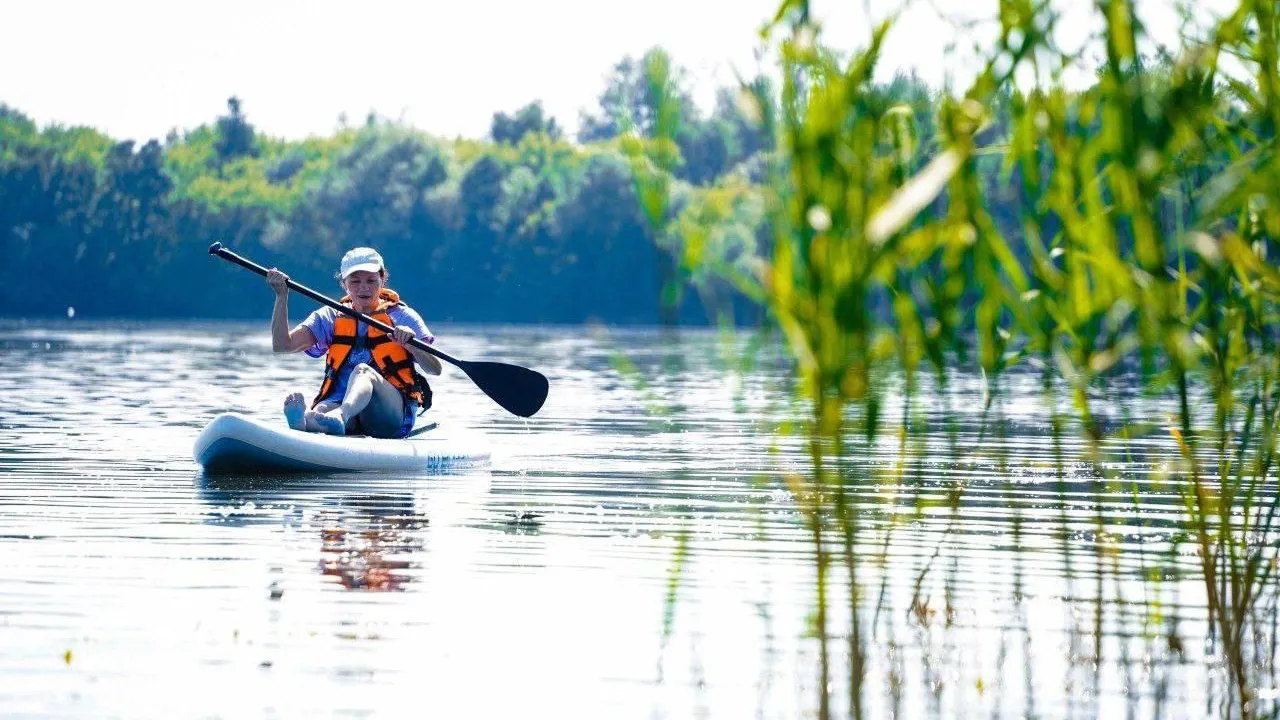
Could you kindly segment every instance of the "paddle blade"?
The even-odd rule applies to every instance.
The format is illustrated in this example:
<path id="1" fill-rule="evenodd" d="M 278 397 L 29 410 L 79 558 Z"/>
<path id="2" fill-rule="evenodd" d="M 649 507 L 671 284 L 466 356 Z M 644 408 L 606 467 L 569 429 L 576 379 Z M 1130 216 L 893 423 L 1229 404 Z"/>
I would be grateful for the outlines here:
<path id="1" fill-rule="evenodd" d="M 549 382 L 542 374 L 524 367 L 503 363 L 462 361 L 457 364 L 482 391 L 502 407 L 517 416 L 530 417 L 537 413 L 544 403 L 548 394 Z"/>

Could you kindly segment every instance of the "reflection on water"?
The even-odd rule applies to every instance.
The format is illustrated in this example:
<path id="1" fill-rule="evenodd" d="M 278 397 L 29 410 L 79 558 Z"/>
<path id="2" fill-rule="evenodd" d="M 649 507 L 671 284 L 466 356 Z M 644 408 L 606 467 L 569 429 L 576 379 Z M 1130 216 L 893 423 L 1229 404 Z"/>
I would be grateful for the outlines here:
<path id="1" fill-rule="evenodd" d="M 459 358 L 516 361 L 546 372 L 554 384 L 545 410 L 529 421 L 505 415 L 456 371 L 438 381 L 434 419 L 483 431 L 494 441 L 493 467 L 447 476 L 210 477 L 189 457 L 196 432 L 218 412 L 235 411 L 276 421 L 282 395 L 317 382 L 318 364 L 271 354 L 261 324 L 0 324 L 0 395 L 0 529 L 0 703 L 6 717 L 488 716 L 792 718 L 818 711 L 824 646 L 832 714 L 846 714 L 857 700 L 866 716 L 1194 717 L 1221 714 L 1226 673 L 1212 647 L 1195 540 L 1188 532 L 1173 439 L 1154 433 L 1088 448 L 1071 432 L 1054 439 L 1037 376 L 1010 375 L 1005 400 L 983 417 L 980 378 L 958 377 L 945 392 L 908 408 L 890 403 L 885 416 L 910 418 L 912 434 L 887 433 L 860 445 L 840 466 L 851 513 L 814 523 L 803 481 L 811 472 L 784 361 L 766 353 L 747 371 L 724 361 L 712 334 L 587 333 L 572 329 L 441 328 L 441 346 Z M 1162 422 L 1169 406 L 1136 395 L 1098 404 L 1102 428 Z M 826 561 L 820 614 L 815 562 L 819 548 Z M 644 382 L 619 371 L 618 350 L 634 362 Z"/>
<path id="2" fill-rule="evenodd" d="M 411 576 L 404 572 L 414 566 L 411 559 L 415 551 L 423 550 L 423 544 L 412 532 L 425 524 L 425 519 L 411 517 L 404 518 L 388 518 L 375 520 L 367 529 L 356 531 L 350 530 L 337 523 L 329 523 L 321 531 L 322 542 L 320 567 L 323 574 L 338 579 L 344 588 L 351 590 L 392 591 L 401 590 L 403 585 Z"/>
<path id="3" fill-rule="evenodd" d="M 194 481 L 203 502 L 221 510 L 209 518 L 217 522 L 281 522 L 278 514 L 261 515 L 251 512 L 241 519 L 239 509 L 257 511 L 259 506 L 292 508 L 310 503 L 318 508 L 296 523 L 295 528 L 317 534 L 318 570 L 348 590 L 397 591 L 413 579 L 414 555 L 424 549 L 422 533 L 429 521 L 428 514 L 417 509 L 413 492 L 397 491 L 396 484 L 380 478 L 370 484 L 367 493 L 353 493 L 351 476 L 305 477 L 290 476 L 268 477 L 208 475 L 199 472 Z M 477 487 L 486 486 L 474 474 L 464 481 Z M 284 594 L 278 589 L 272 592 L 275 600 Z"/>

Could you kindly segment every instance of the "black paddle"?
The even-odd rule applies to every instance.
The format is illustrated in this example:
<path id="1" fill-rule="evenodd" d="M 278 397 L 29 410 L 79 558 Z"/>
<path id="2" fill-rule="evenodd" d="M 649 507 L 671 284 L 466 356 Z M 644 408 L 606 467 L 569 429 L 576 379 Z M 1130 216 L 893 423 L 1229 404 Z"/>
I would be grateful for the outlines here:
<path id="1" fill-rule="evenodd" d="M 531 417 L 539 411 L 548 396 L 549 382 L 545 376 L 531 369 L 505 363 L 459 360 L 426 344 L 417 338 L 412 338 L 410 344 L 458 367 L 487 395 L 503 408 L 518 416 Z M 389 334 L 392 327 L 314 291 L 290 279 L 286 282 L 290 289 Z M 268 276 L 268 270 L 215 242 L 209 248 L 208 252 L 264 276 Z"/>

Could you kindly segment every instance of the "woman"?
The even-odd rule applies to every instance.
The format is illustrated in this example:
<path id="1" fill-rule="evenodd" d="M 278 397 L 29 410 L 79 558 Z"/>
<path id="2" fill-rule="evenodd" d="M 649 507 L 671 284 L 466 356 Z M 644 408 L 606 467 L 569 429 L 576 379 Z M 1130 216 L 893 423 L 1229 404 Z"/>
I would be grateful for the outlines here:
<path id="1" fill-rule="evenodd" d="M 288 330 L 287 275 L 272 267 L 266 277 L 275 294 L 271 328 L 273 352 L 305 352 L 312 357 L 326 356 L 326 372 L 319 392 L 308 409 L 302 393 L 294 392 L 284 400 L 284 414 L 291 429 L 337 435 L 362 434 L 385 438 L 403 438 L 411 432 L 419 408 L 430 407 L 431 390 L 414 368 L 414 360 L 430 375 L 439 375 L 442 368 L 439 359 L 408 344 L 415 336 L 430 344 L 434 340 L 420 315 L 399 300 L 399 295 L 385 287 L 388 275 L 381 257 L 373 248 L 357 247 L 344 254 L 337 277 L 346 293 L 341 302 L 394 328 L 390 335 L 326 306 L 315 311 L 292 330 Z"/>

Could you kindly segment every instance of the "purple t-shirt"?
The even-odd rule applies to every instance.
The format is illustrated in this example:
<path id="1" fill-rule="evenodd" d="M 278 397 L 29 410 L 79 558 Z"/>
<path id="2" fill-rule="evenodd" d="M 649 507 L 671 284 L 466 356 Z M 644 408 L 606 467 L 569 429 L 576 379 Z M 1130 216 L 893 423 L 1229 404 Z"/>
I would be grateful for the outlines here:
<path id="1" fill-rule="evenodd" d="M 304 351 L 311 357 L 320 357 L 325 355 L 333 340 L 335 320 L 339 314 L 335 309 L 325 306 L 311 313 L 300 325 L 310 330 L 316 342 Z M 407 305 L 396 305 L 387 310 L 392 326 L 408 326 L 420 340 L 430 344 L 434 339 L 421 316 Z M 351 370 L 360 363 L 372 364 L 372 352 L 366 348 L 353 348 L 344 362 L 329 398 L 343 398 Z M 406 399 L 405 406 L 405 422 L 411 430 L 417 411 L 417 404 Z M 362 335 L 366 329 L 366 323 L 357 320 L 357 335 Z M 402 435 L 407 429 L 402 426 Z"/>

